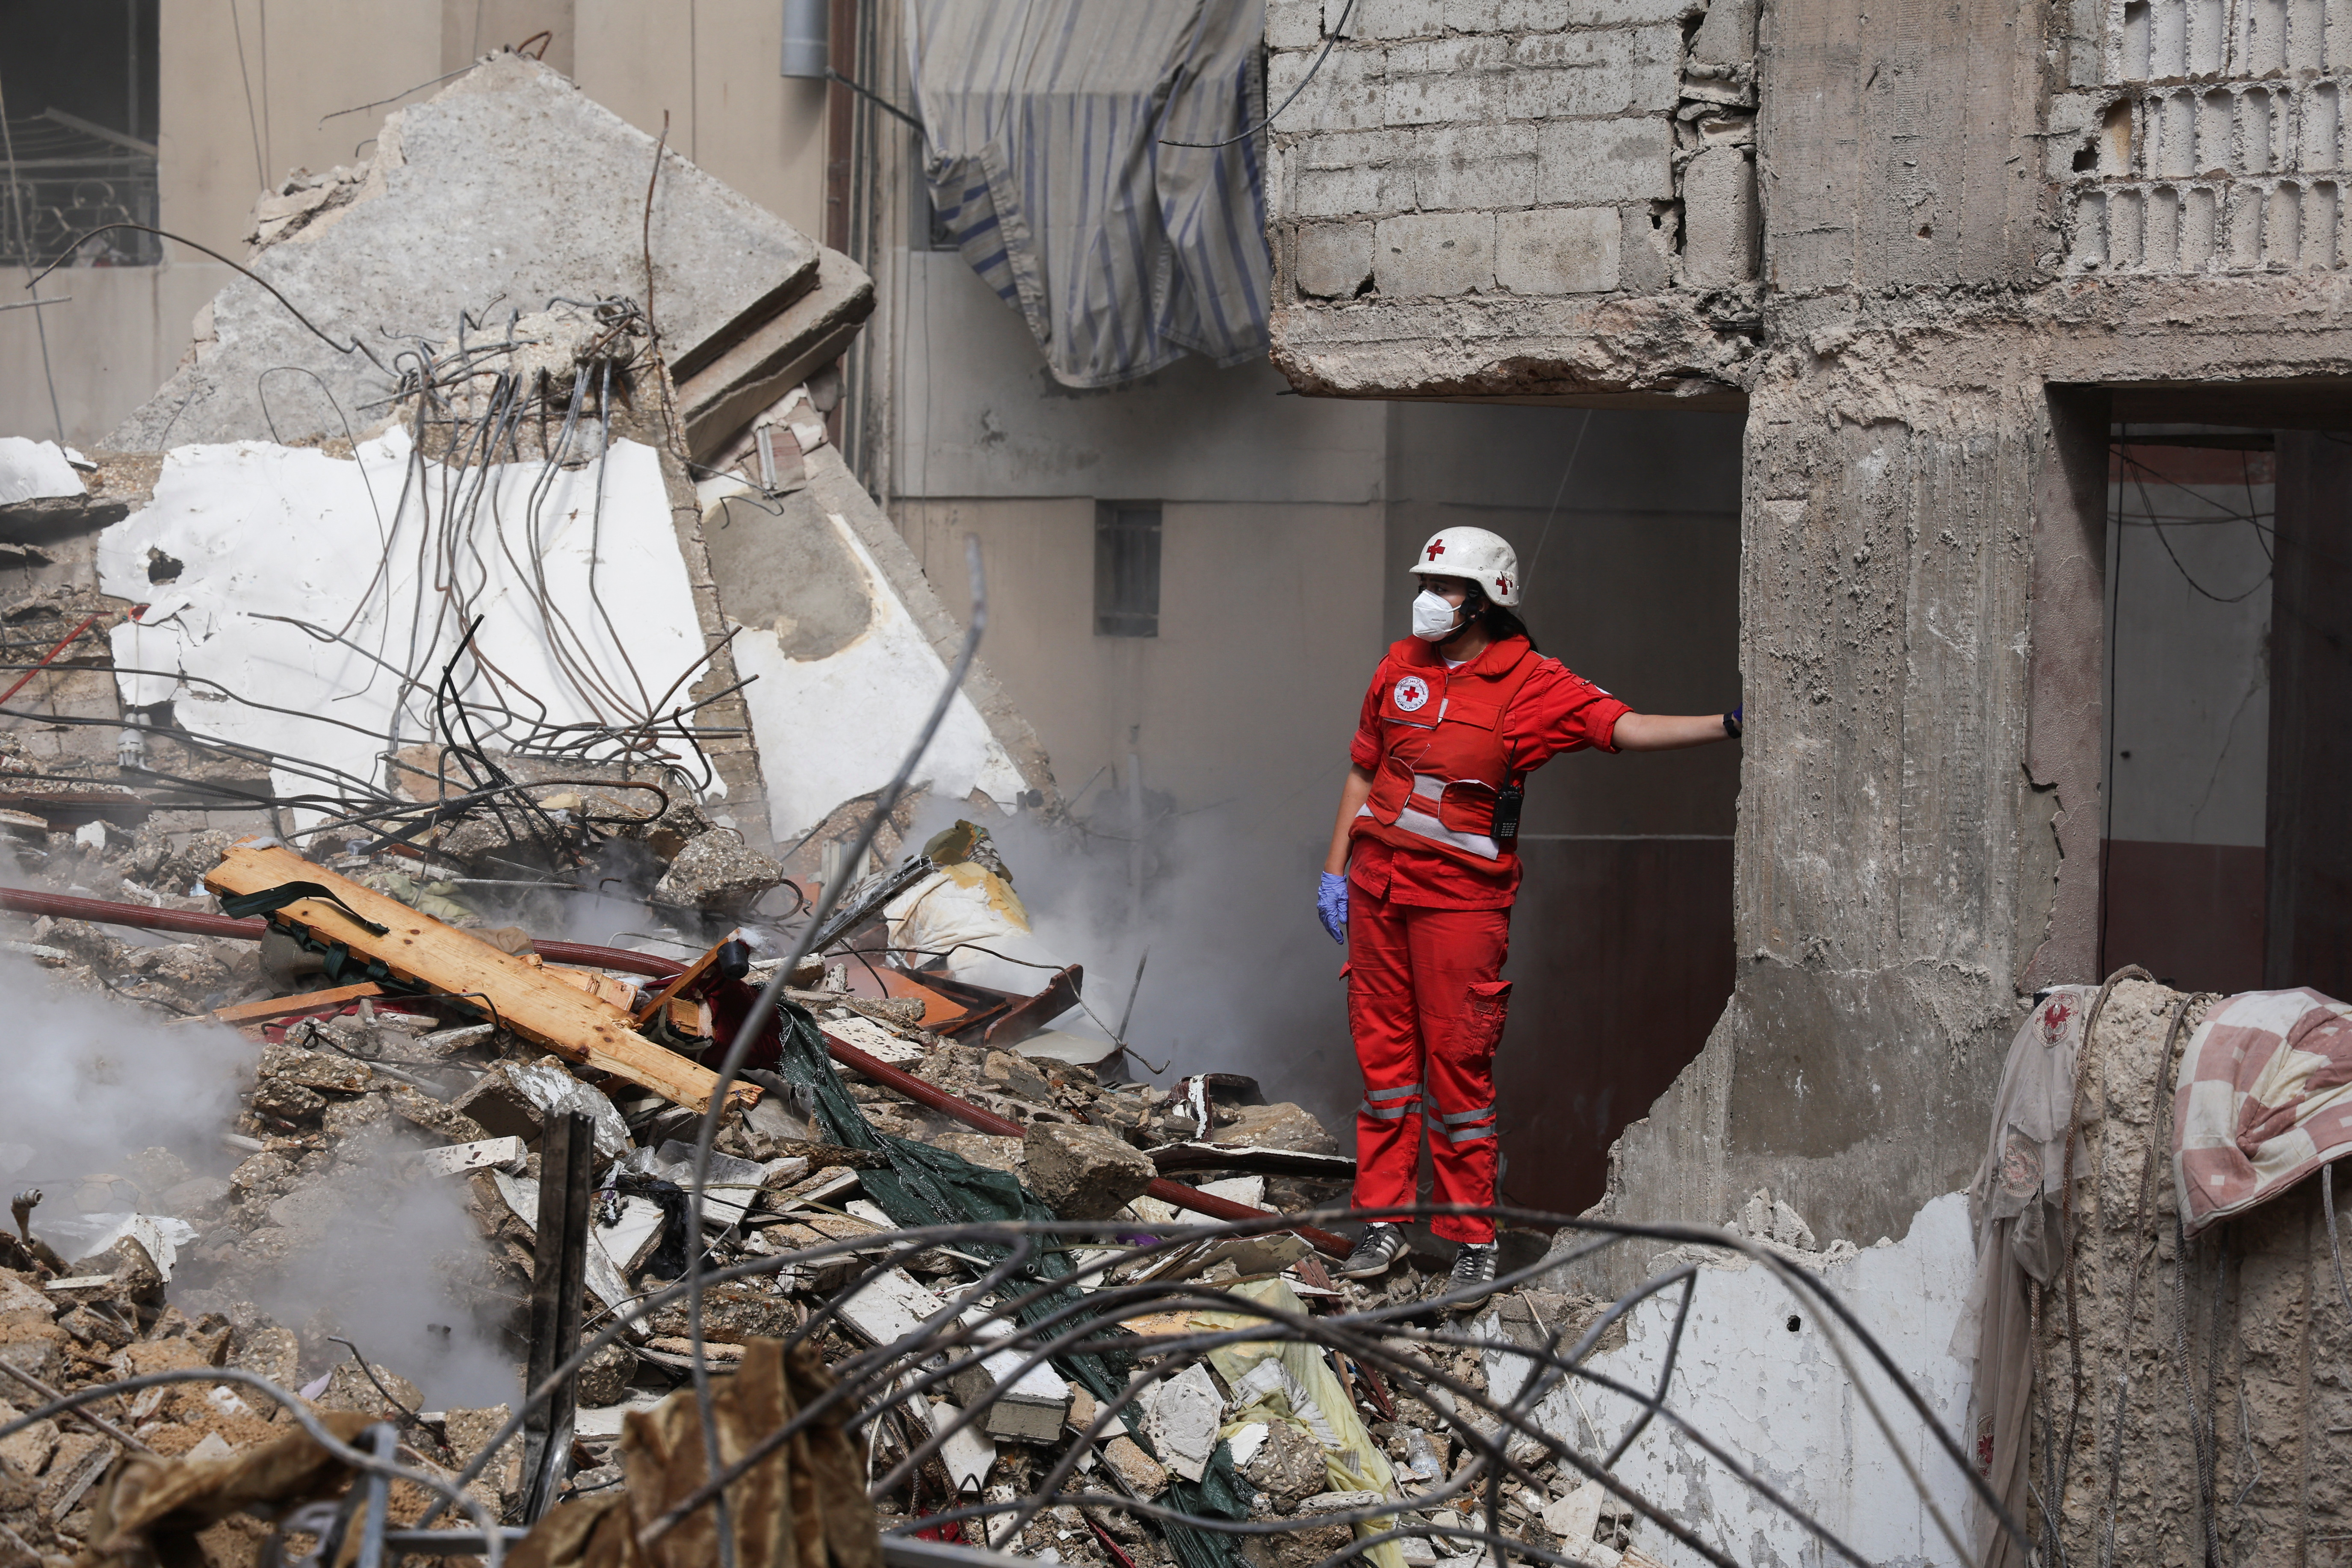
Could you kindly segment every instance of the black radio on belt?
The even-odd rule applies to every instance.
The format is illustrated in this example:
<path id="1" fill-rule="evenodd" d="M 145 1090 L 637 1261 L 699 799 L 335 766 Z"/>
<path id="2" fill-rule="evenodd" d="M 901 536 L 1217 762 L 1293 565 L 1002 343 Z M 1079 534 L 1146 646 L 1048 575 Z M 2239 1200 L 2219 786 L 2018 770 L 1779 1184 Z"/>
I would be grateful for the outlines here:
<path id="1" fill-rule="evenodd" d="M 1518 782 L 1515 780 L 1505 784 L 1497 793 L 1493 817 L 1492 837 L 1499 844 L 1514 842 L 1517 835 L 1525 792 Z"/>

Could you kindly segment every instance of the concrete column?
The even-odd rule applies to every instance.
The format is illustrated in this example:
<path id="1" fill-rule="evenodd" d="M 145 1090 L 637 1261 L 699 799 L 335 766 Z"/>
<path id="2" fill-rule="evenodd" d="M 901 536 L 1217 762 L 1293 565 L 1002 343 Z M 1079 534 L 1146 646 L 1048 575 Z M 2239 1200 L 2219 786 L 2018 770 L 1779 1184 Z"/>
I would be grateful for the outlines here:
<path id="1" fill-rule="evenodd" d="M 1925 1200 L 1965 1185 L 1981 1157 L 1993 1090 L 2018 1017 L 2024 971 L 2051 940 L 2053 902 L 2061 884 L 2060 790 L 2027 772 L 2037 531 L 2046 528 L 2067 615 L 2051 619 L 2056 663 L 2095 686 L 2099 637 L 2095 570 L 2095 491 L 2082 481 L 2105 439 L 2097 416 L 2034 386 L 1924 388 L 1892 379 L 1867 344 L 1760 381 L 1747 421 L 1741 646 L 1748 717 L 1737 847 L 1738 987 L 1701 1056 L 1618 1145 L 1606 1211 L 1617 1217 L 1721 1224 L 1759 1185 L 1796 1205 L 1822 1241 L 1901 1237 Z M 2050 737 L 2077 793 L 2095 792 L 2098 733 L 2094 694 L 2085 734 Z M 2070 929 L 2064 968 L 2083 960 Z"/>
<path id="2" fill-rule="evenodd" d="M 2281 430 L 2277 436 L 2278 480 L 2272 588 L 2270 753 L 2266 837 L 2268 892 L 2265 984 L 2273 987 L 2308 985 L 2339 998 L 2352 987 L 2352 928 L 2347 925 L 2346 889 L 2352 886 L 2352 828 L 2338 803 L 2352 754 L 2352 733 L 2344 721 L 2352 695 L 2352 666 L 2345 656 L 2342 609 L 2352 582 L 2352 445 L 2328 431 Z"/>

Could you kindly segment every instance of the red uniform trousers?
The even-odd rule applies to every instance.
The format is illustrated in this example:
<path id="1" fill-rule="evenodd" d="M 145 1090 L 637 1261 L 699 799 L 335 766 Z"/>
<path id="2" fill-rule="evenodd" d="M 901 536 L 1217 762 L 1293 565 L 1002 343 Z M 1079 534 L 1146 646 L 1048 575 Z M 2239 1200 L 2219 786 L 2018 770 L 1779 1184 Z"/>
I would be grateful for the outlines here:
<path id="1" fill-rule="evenodd" d="M 1497 1151 L 1493 1061 L 1506 1017 L 1510 984 L 1498 979 L 1507 952 L 1508 908 L 1458 910 L 1393 903 L 1355 883 L 1350 889 L 1348 925 L 1349 1023 L 1366 1093 L 1357 1117 L 1356 1205 L 1368 1208 L 1410 1205 L 1416 1201 L 1415 1178 L 1423 1124 L 1429 1125 L 1434 1173 L 1433 1202 L 1485 1205 L 1496 1202 Z M 1484 1217 L 1443 1215 L 1431 1222 L 1438 1237 L 1483 1244 L 1494 1240 L 1494 1223 Z"/>

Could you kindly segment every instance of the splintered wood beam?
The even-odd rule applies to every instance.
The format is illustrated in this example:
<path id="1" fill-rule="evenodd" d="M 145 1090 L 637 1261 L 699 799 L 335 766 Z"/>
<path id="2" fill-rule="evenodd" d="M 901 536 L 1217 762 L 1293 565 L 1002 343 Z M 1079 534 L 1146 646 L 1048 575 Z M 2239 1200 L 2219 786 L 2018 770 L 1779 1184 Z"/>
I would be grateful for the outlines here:
<path id="1" fill-rule="evenodd" d="M 573 1063 L 617 1077 L 698 1111 L 708 1110 L 715 1073 L 634 1033 L 628 1012 L 522 958 L 506 953 L 467 931 L 444 924 L 374 890 L 304 859 L 278 844 L 236 845 L 205 879 L 206 887 L 224 896 L 258 893 L 297 883 L 316 883 L 349 907 L 317 899 L 296 900 L 267 917 L 274 923 L 302 929 L 362 958 L 382 962 L 394 977 L 474 1005 L 509 1029 Z M 756 1086 L 736 1085 L 730 1100 L 749 1105 L 759 1097 Z M 369 930 L 361 921 L 384 928 L 382 935 Z"/>
<path id="2" fill-rule="evenodd" d="M 383 996 L 382 988 L 373 982 L 366 982 L 297 995 L 280 997 L 215 1009 L 213 1015 L 215 1020 L 232 1026 L 274 1021 L 307 1012 L 340 1008 L 355 1000 Z"/>

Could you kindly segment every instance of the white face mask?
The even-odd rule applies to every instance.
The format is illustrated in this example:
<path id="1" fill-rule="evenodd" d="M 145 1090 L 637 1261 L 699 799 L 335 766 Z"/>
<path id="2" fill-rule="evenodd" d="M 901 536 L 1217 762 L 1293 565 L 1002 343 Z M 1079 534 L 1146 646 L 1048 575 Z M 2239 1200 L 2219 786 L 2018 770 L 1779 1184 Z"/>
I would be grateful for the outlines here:
<path id="1" fill-rule="evenodd" d="M 1433 643 L 1442 641 L 1459 628 L 1456 625 L 1457 607 L 1433 591 L 1423 588 L 1412 602 L 1412 631 L 1415 637 Z"/>

